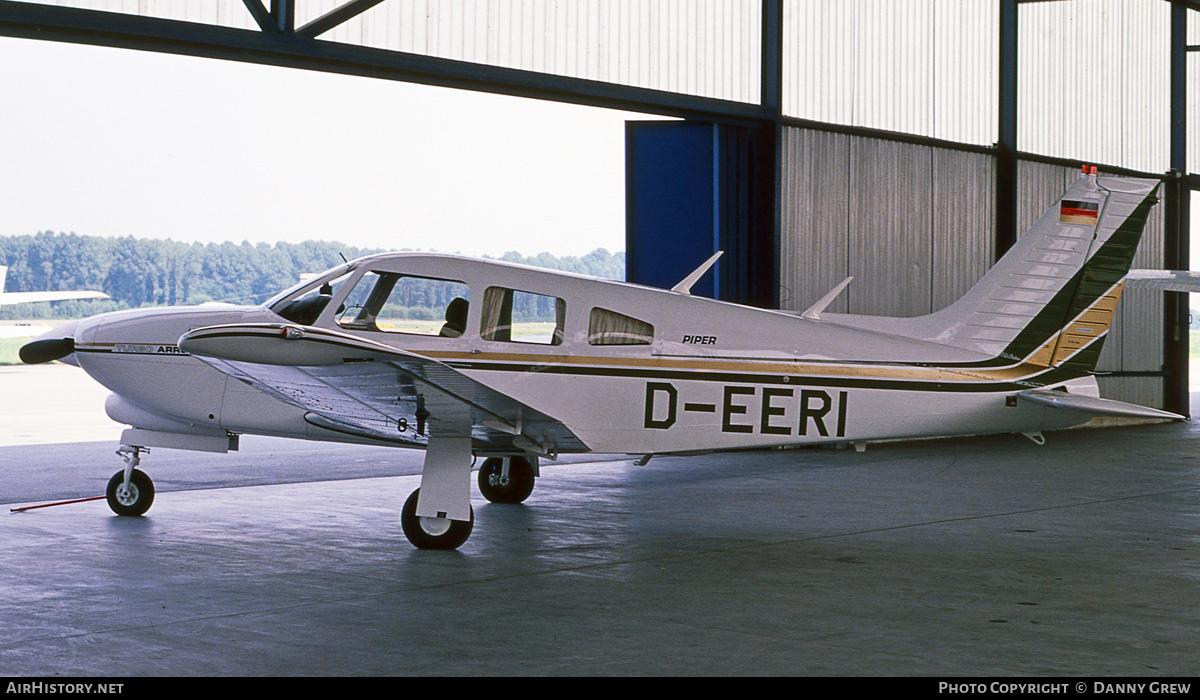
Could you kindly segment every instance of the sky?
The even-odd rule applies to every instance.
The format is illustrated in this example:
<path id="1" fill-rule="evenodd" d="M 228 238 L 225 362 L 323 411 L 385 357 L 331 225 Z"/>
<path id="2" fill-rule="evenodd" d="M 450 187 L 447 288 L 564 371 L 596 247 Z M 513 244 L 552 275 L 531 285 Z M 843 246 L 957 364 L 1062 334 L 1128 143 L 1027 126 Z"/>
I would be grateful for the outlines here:
<path id="1" fill-rule="evenodd" d="M 624 250 L 624 122 L 644 115 L 404 83 L 164 54 L 0 37 L 0 236 L 53 231 L 86 235 L 164 238 L 189 242 L 334 240 L 358 247 L 426 250 L 497 256 L 512 250 L 525 254 L 581 255 L 595 249 Z"/>

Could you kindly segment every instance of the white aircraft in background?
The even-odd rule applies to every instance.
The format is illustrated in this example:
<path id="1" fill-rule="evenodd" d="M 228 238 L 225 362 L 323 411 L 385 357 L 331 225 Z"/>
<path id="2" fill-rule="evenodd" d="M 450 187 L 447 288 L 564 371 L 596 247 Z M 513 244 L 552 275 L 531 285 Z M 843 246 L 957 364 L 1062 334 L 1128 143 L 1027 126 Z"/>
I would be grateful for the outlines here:
<path id="1" fill-rule="evenodd" d="M 6 266 L 0 266 L 0 305 L 8 305 L 34 302 L 55 301 L 75 299 L 108 299 L 108 295 L 98 291 L 52 291 L 30 292 L 4 292 L 5 282 L 8 269 Z"/>
<path id="2" fill-rule="evenodd" d="M 1200 272 L 1192 271 L 1166 270 L 1139 269 L 1130 271 L 1127 281 L 1130 286 L 1158 289 L 1157 290 L 1187 293 L 1200 293 Z"/>
<path id="3" fill-rule="evenodd" d="M 503 263 L 419 252 L 375 255 L 340 265 L 255 307 L 161 308 L 106 313 L 64 326 L 21 348 L 24 362 L 61 360 L 78 365 L 113 392 L 105 407 L 110 418 L 132 426 L 120 438 L 126 465 L 108 483 L 108 504 L 120 515 L 141 515 L 153 501 L 153 483 L 137 466 L 142 449 L 160 447 L 224 452 L 236 448 L 239 434 L 255 434 L 426 449 L 420 486 L 402 507 L 402 527 L 419 548 L 457 548 L 471 533 L 470 474 L 474 457 L 485 457 L 477 482 L 486 500 L 516 504 L 530 495 L 541 459 L 582 452 L 658 455 L 819 443 L 854 444 L 884 439 L 1013 432 L 1041 441 L 1041 431 L 1078 425 L 1097 415 L 1181 419 L 1177 414 L 1100 398 L 1094 371 L 1158 185 L 1156 180 L 1096 177 L 1094 169 L 1077 181 L 961 300 L 936 313 L 909 319 L 824 312 L 845 282 L 803 313 L 763 310 L 689 295 L 690 286 L 716 261 L 716 256 L 670 291 Z M 445 311 L 435 322 L 412 318 L 411 308 L 434 304 Z"/>

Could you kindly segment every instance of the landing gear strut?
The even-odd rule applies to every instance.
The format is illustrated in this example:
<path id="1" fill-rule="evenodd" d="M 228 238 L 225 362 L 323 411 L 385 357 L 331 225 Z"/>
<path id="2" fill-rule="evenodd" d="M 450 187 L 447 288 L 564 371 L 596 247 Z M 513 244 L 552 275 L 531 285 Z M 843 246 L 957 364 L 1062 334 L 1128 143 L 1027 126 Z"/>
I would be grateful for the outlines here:
<path id="1" fill-rule="evenodd" d="M 405 534 L 412 544 L 421 549 L 455 549 L 466 541 L 473 527 L 473 510 L 470 504 L 471 437 L 464 428 L 464 434 L 432 434 L 426 449 L 420 487 L 409 496 L 402 509 L 401 524 Z"/>
<path id="2" fill-rule="evenodd" d="M 136 468 L 140 462 L 140 453 L 146 449 L 135 446 L 122 446 L 117 452 L 125 461 L 125 468 L 113 475 L 108 484 L 106 491 L 107 502 L 115 514 L 123 516 L 141 516 L 151 507 L 155 494 L 153 483 L 149 476 Z"/>

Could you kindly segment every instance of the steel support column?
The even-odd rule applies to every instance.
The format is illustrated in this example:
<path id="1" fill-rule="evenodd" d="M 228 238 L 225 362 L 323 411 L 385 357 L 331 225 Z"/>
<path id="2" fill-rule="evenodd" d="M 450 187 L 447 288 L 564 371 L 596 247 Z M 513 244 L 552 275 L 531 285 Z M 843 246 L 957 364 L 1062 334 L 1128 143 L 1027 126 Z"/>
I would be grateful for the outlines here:
<path id="1" fill-rule="evenodd" d="M 742 303 L 765 308 L 779 308 L 781 198 L 780 173 L 782 159 L 781 136 L 783 117 L 782 98 L 783 0 L 763 0 L 762 7 L 761 71 L 760 104 L 769 119 L 762 120 L 752 133 L 748 178 L 752 186 L 750 197 L 751 207 L 747 244 L 748 258 L 739 265 L 746 275 Z"/>
<path id="2" fill-rule="evenodd" d="M 996 146 L 995 220 L 996 224 L 995 259 L 999 260 L 1016 241 L 1018 235 L 1017 224 L 1018 178 L 1017 136 L 1018 0 L 999 0 L 999 63 L 998 140 Z"/>
<path id="3" fill-rule="evenodd" d="M 1190 215 L 1191 188 L 1187 174 L 1187 27 L 1188 3 L 1175 0 L 1171 7 L 1170 59 L 1170 176 L 1166 181 L 1164 266 L 1168 269 L 1189 269 Z M 1188 350 L 1189 309 L 1188 295 L 1182 293 L 1164 292 L 1164 370 L 1166 374 L 1164 392 L 1164 409 L 1190 416 Z"/>

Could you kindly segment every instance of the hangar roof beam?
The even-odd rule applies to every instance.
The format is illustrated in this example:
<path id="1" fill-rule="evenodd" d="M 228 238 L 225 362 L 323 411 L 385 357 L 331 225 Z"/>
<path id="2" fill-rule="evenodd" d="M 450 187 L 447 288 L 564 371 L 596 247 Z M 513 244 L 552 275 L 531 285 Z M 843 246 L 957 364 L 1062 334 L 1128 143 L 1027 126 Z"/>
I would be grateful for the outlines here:
<path id="1" fill-rule="evenodd" d="M 290 30 L 294 16 L 291 2 L 273 0 L 270 13 L 260 0 L 242 0 L 262 32 L 137 15 L 18 2 L 0 1 L 0 36 L 59 41 L 239 61 L 403 81 L 622 110 L 730 124 L 751 125 L 778 117 L 762 105 L 538 72 L 332 42 L 313 37 L 361 14 L 379 1 L 353 0 L 294 31 Z"/>
<path id="2" fill-rule="evenodd" d="M 295 0 L 272 0 L 272 7 L 269 11 L 260 0 L 242 0 L 245 6 L 263 32 L 277 32 L 307 38 L 314 38 L 350 20 L 384 1 L 385 0 L 351 0 L 298 28 L 294 28 L 295 16 Z"/>

